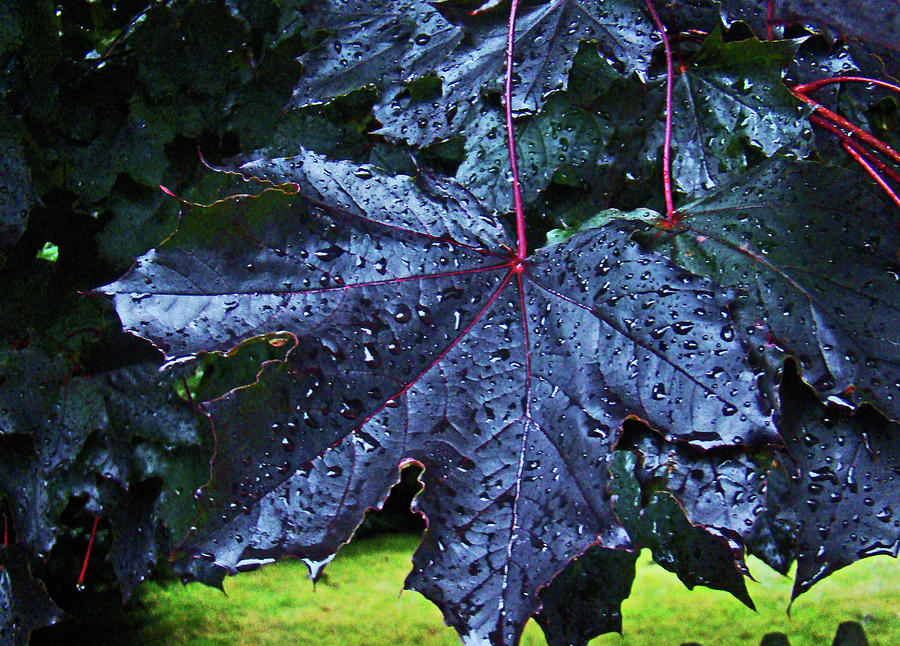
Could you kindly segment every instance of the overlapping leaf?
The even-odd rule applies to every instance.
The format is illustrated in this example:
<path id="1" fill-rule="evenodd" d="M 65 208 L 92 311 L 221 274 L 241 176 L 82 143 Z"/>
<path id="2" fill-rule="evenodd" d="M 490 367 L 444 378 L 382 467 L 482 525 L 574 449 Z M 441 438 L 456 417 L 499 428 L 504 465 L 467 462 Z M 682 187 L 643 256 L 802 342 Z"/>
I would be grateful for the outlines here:
<path id="1" fill-rule="evenodd" d="M 787 371 L 780 389 L 783 417 L 779 426 L 788 456 L 781 465 L 787 477 L 780 478 L 784 484 L 769 497 L 766 515 L 769 526 L 788 528 L 798 564 L 792 595 L 793 599 L 833 572 L 861 558 L 878 554 L 890 554 L 896 557 L 900 546 L 900 511 L 896 502 L 900 496 L 900 428 L 869 408 L 851 414 L 846 408 L 833 405 L 821 406 L 814 393 L 792 371 Z"/>
<path id="2" fill-rule="evenodd" d="M 802 111 L 799 101 L 791 95 L 781 81 L 783 71 L 793 58 L 794 45 L 786 41 L 766 43 L 754 39 L 725 43 L 718 29 L 705 40 L 699 52 L 677 72 L 673 86 L 672 175 L 674 185 L 690 195 L 698 195 L 722 185 L 745 170 L 753 150 L 769 155 L 786 146 L 798 151 L 804 151 Z M 632 83 L 617 84 L 607 94 L 601 108 L 618 130 L 611 146 L 621 141 L 623 151 L 614 162 L 626 166 L 643 159 L 645 164 L 655 163 L 664 142 L 665 75 L 651 80 L 651 92 Z M 631 173 L 639 174 L 644 169 L 636 168 Z"/>
<path id="3" fill-rule="evenodd" d="M 765 469 L 758 466 L 750 458 L 746 449 L 729 447 L 711 451 L 699 451 L 685 444 L 667 442 L 655 434 L 645 432 L 626 435 L 616 448 L 634 451 L 639 460 L 632 470 L 646 497 L 657 491 L 667 492 L 676 500 L 691 524 L 708 528 L 738 540 L 749 534 L 763 509 Z"/>
<path id="4" fill-rule="evenodd" d="M 517 150 L 525 203 L 530 203 L 549 185 L 555 173 L 572 169 L 576 171 L 589 171 L 604 160 L 606 143 L 613 131 L 612 124 L 599 118 L 588 110 L 574 105 L 561 96 L 552 98 L 540 113 L 517 127 Z M 466 144 L 466 158 L 457 172 L 457 178 L 488 207 L 503 212 L 512 210 L 511 179 L 504 124 L 498 112 L 485 110 L 472 126 Z"/>
<path id="5" fill-rule="evenodd" d="M 770 24 L 776 27 L 794 22 L 810 25 L 815 28 L 828 30 L 836 36 L 854 38 L 879 46 L 896 49 L 900 46 L 900 14 L 896 3 L 891 0 L 877 0 L 856 4 L 849 4 L 840 0 L 776 0 L 770 3 L 766 0 L 722 0 L 722 15 L 728 21 L 742 20 L 752 26 L 761 38 L 766 32 L 769 4 L 773 5 Z"/>
<path id="6" fill-rule="evenodd" d="M 800 104 L 781 83 L 781 74 L 793 58 L 794 48 L 789 42 L 765 43 L 754 40 L 725 43 L 718 29 L 707 38 L 701 49 L 677 79 L 674 89 L 673 111 L 679 115 L 673 126 L 673 147 L 676 153 L 672 170 L 678 184 L 690 195 L 723 183 L 722 178 L 732 177 L 746 167 L 747 161 L 743 146 L 748 145 L 770 156 L 786 145 L 803 148 L 798 140 L 803 128 Z"/>
<path id="7" fill-rule="evenodd" d="M 37 554 L 47 555 L 55 543 L 62 512 L 74 495 L 86 497 L 86 510 L 114 520 L 114 539 L 110 557 L 127 597 L 154 565 L 159 546 L 170 546 L 169 530 L 183 533 L 190 521 L 190 494 L 205 478 L 209 469 L 204 460 L 202 426 L 188 407 L 157 387 L 154 366 L 137 366 L 90 377 L 70 377 L 65 366 L 35 349 L 4 351 L 0 357 L 0 443 L 0 493 L 8 500 L 18 541 Z"/>
<path id="8" fill-rule="evenodd" d="M 19 237 L 24 230 L 29 211 L 34 201 L 30 172 L 24 158 L 20 142 L 7 129 L 10 125 L 4 115 L 0 114 L 0 126 L 5 130 L 0 136 L 0 149 L 2 153 L 0 160 L 0 254 L 4 253 Z"/>
<path id="9" fill-rule="evenodd" d="M 639 457 L 629 452 L 617 452 L 610 466 L 613 476 L 612 490 L 616 496 L 615 511 L 638 546 L 650 548 L 656 562 L 676 574 L 689 589 L 699 585 L 728 591 L 751 608 L 755 608 L 747 591 L 743 573 L 743 561 L 739 550 L 733 550 L 724 536 L 712 533 L 702 526 L 691 524 L 671 494 L 664 492 L 651 493 L 645 505 L 642 499 L 644 495 L 635 476 Z"/>
<path id="10" fill-rule="evenodd" d="M 328 36 L 314 49 L 300 58 L 306 74 L 295 89 L 292 102 L 295 106 L 324 102 L 368 85 L 379 85 L 382 89 L 402 87 L 408 82 L 431 73 L 443 64 L 443 60 L 462 39 L 463 30 L 449 22 L 433 7 L 423 0 L 405 0 L 398 2 L 387 0 L 354 0 L 350 2 L 328 1 L 314 3 L 309 18 L 311 27 L 330 30 Z"/>
<path id="11" fill-rule="evenodd" d="M 635 575 L 635 565 L 638 555 L 638 551 L 615 550 L 594 546 L 567 566 L 540 595 L 542 608 L 535 618 L 542 628 L 549 644 L 553 646 L 570 645 L 585 646 L 590 639 L 609 632 L 622 632 L 622 619 L 621 602 L 629 596 Z"/>
<path id="12" fill-rule="evenodd" d="M 624 222 L 537 252 L 520 267 L 508 250 L 512 243 L 484 207 L 454 181 L 432 176 L 387 176 L 370 167 L 331 161 L 307 151 L 296 157 L 244 165 L 240 171 L 277 184 L 292 183 L 299 193 L 269 190 L 254 198 L 239 197 L 187 215 L 180 230 L 109 287 L 125 327 L 154 340 L 171 358 L 226 348 L 260 333 L 285 329 L 299 341 L 283 363 L 268 365 L 256 383 L 208 404 L 220 439 L 205 514 L 184 549 L 233 572 L 245 557 L 293 553 L 315 563 L 327 560 L 351 535 L 366 509 L 381 504 L 405 459 L 423 463 L 425 490 L 416 503 L 431 522 L 407 584 L 439 603 L 447 620 L 470 642 L 515 643 L 524 621 L 539 608 L 538 593 L 568 561 L 596 542 L 611 548 L 629 543 L 613 513 L 606 487 L 609 452 L 625 416 L 636 413 L 669 436 L 706 446 L 774 438 L 741 343 L 727 316 L 728 294 L 675 268 L 629 241 L 634 226 Z"/>
<path id="13" fill-rule="evenodd" d="M 660 242 L 671 247 L 673 258 L 682 266 L 744 292 L 734 309 L 742 331 L 751 337 L 761 356 L 784 350 L 799 358 L 805 379 L 826 393 L 855 389 L 852 396 L 872 400 L 892 419 L 900 418 L 900 356 L 895 339 L 900 299 L 900 265 L 895 254 L 900 244 L 893 208 L 861 173 L 775 157 L 735 183 L 682 209 L 684 231 Z"/>
<path id="14" fill-rule="evenodd" d="M 377 85 L 382 93 L 373 111 L 384 127 L 378 132 L 419 146 L 459 133 L 478 117 L 486 91 L 501 89 L 507 32 L 505 12 L 487 13 L 452 24 L 426 2 L 412 0 L 404 2 L 317 3 L 310 19 L 312 24 L 331 30 L 330 36 L 317 48 L 301 59 L 308 72 L 295 90 L 293 105 L 313 104 L 370 84 Z M 516 79 L 511 100 L 515 112 L 537 112 L 552 92 L 566 88 L 568 73 L 581 39 L 597 40 L 603 52 L 627 74 L 646 69 L 655 41 L 643 4 L 635 0 L 553 0 L 523 7 L 516 26 Z M 421 97 L 405 89 L 408 83 L 434 74 L 441 84 L 438 95 Z"/>
<path id="15" fill-rule="evenodd" d="M 60 621 L 63 615 L 50 598 L 43 583 L 33 578 L 29 570 L 25 551 L 17 546 L 2 546 L 0 550 L 0 642 L 9 646 L 26 646 L 32 631 Z"/>

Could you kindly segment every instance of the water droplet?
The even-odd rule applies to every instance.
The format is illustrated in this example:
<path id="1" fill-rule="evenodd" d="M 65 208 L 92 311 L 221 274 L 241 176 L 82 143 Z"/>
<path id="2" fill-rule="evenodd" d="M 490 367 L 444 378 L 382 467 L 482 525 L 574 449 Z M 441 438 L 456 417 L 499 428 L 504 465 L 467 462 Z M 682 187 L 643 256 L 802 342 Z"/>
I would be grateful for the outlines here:
<path id="1" fill-rule="evenodd" d="M 319 260 L 327 262 L 334 260 L 345 253 L 345 250 L 336 245 L 332 245 L 328 247 L 317 251 L 316 250 L 315 255 Z"/>
<path id="2" fill-rule="evenodd" d="M 400 323 L 404 323 L 408 322 L 411 318 L 412 313 L 409 307 L 402 303 L 398 305 L 394 315 L 395 320 Z"/>

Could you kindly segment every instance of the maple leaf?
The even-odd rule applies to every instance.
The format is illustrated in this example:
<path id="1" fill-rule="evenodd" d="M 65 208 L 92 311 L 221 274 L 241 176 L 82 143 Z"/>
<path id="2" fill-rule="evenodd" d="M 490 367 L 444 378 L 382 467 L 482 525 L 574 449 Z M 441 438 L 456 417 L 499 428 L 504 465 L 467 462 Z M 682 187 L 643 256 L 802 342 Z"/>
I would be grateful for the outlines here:
<path id="1" fill-rule="evenodd" d="M 72 376 L 65 363 L 36 349 L 28 348 L 20 351 L 0 350 L 0 380 L 5 386 L 0 395 L 0 487 L 14 502 L 10 507 L 18 542 L 40 556 L 49 554 L 60 530 L 60 518 L 72 496 L 84 496 L 84 508 L 92 514 L 102 514 L 113 521 L 113 539 L 109 555 L 126 599 L 151 570 L 160 552 L 171 546 L 170 532 L 182 534 L 190 523 L 192 513 L 187 498 L 209 471 L 203 457 L 200 419 L 182 402 L 157 386 L 156 365 L 139 365 L 86 377 Z"/>
<path id="2" fill-rule="evenodd" d="M 527 204 L 535 200 L 539 192 L 547 187 L 556 173 L 571 168 L 581 171 L 604 161 L 606 143 L 614 129 L 611 123 L 596 116 L 587 109 L 574 105 L 560 94 L 550 99 L 542 111 L 518 127 L 517 136 L 523 198 Z M 485 111 L 472 125 L 466 144 L 466 157 L 455 176 L 486 206 L 501 212 L 511 210 L 507 192 L 511 179 L 503 120 L 497 112 Z"/>
<path id="3" fill-rule="evenodd" d="M 287 331 L 297 340 L 284 362 L 267 363 L 258 380 L 206 405 L 219 433 L 213 479 L 206 491 L 206 512 L 182 549 L 234 572 L 243 558 L 294 554 L 320 565 L 350 538 L 367 508 L 381 505 L 405 460 L 422 463 L 424 490 L 415 503 L 430 521 L 407 584 L 439 603 L 447 620 L 470 642 L 516 643 L 525 620 L 539 608 L 538 593 L 566 563 L 595 543 L 608 547 L 627 547 L 630 540 L 614 515 L 607 488 L 610 451 L 625 417 L 636 414 L 664 434 L 703 447 L 772 441 L 777 437 L 727 309 L 730 294 L 673 266 L 629 239 L 640 223 L 618 222 L 517 260 L 505 231 L 479 202 L 455 181 L 422 173 L 419 177 L 389 176 L 370 166 L 333 161 L 306 150 L 294 158 L 258 161 L 240 166 L 240 173 L 283 187 L 193 210 L 167 242 L 138 260 L 129 274 L 107 287 L 126 328 L 150 339 L 172 359 L 227 349 L 264 332 Z"/>
<path id="4" fill-rule="evenodd" d="M 652 492 L 665 491 L 676 500 L 687 518 L 695 525 L 714 529 L 719 533 L 740 540 L 747 536 L 763 509 L 760 503 L 764 495 L 764 470 L 758 466 L 744 447 L 730 447 L 701 451 L 683 443 L 669 442 L 655 434 L 644 431 L 627 433 L 619 443 L 616 449 L 633 451 L 639 460 L 631 470 L 643 490 Z"/>
<path id="5" fill-rule="evenodd" d="M 898 314 L 900 265 L 895 257 L 900 238 L 893 224 L 893 206 L 876 191 L 864 176 L 842 169 L 775 156 L 725 187 L 678 209 L 681 225 L 669 235 L 653 235 L 646 239 L 658 250 L 667 250 L 675 264 L 737 290 L 739 295 L 731 309 L 737 325 L 753 348 L 755 356 L 774 375 L 788 353 L 800 362 L 805 380 L 825 394 L 839 394 L 851 402 L 873 401 L 891 420 L 900 417 L 900 357 L 893 339 L 893 326 Z M 657 222 L 662 217 L 649 209 L 625 213 L 614 210 L 602 213 L 574 228 L 550 232 L 550 240 L 562 240 L 618 217 Z M 872 231 L 861 238 L 854 235 L 862 218 L 867 221 Z"/>
<path id="6" fill-rule="evenodd" d="M 704 527 L 690 523 L 675 498 L 667 492 L 658 492 L 651 495 L 645 504 L 642 500 L 643 494 L 634 473 L 638 465 L 637 456 L 627 452 L 617 452 L 610 467 L 613 474 L 612 490 L 616 496 L 615 511 L 637 544 L 651 549 L 655 562 L 675 573 L 689 589 L 701 585 L 728 591 L 752 609 L 755 609 L 747 591 L 743 573 L 745 567 L 739 550 L 733 550 L 724 536 L 711 533 Z"/>
<path id="7" fill-rule="evenodd" d="M 2 643 L 11 646 L 24 646 L 28 643 L 30 633 L 39 628 L 53 624 L 61 620 L 64 615 L 51 600 L 43 583 L 33 578 L 29 569 L 25 549 L 14 545 L 9 546 L 3 545 L 0 549 L 0 639 Z"/>
<path id="8" fill-rule="evenodd" d="M 674 86 L 674 105 L 679 117 L 673 124 L 672 145 L 674 149 L 673 172 L 676 186 L 694 197 L 725 184 L 747 168 L 750 156 L 761 152 L 768 157 L 789 146 L 804 156 L 808 151 L 802 135 L 808 132 L 801 119 L 804 105 L 785 88 L 781 79 L 783 70 L 793 59 L 797 44 L 786 40 L 768 44 L 754 39 L 725 43 L 718 28 L 705 39 L 700 49 L 680 70 Z M 664 140 L 664 79 L 654 76 L 645 84 L 633 79 L 610 78 L 601 72 L 599 80 L 587 78 L 581 69 L 572 67 L 579 75 L 578 83 L 599 85 L 592 95 L 583 91 L 579 104 L 567 95 L 554 95 L 537 115 L 521 120 L 517 126 L 517 145 L 525 203 L 531 203 L 549 184 L 554 174 L 573 168 L 575 177 L 589 181 L 599 169 L 617 175 L 643 176 L 652 172 Z M 511 180 L 502 117 L 495 111 L 481 110 L 468 127 L 465 158 L 456 176 L 488 206 L 503 211 L 511 210 L 506 188 Z M 598 66 L 587 55 L 580 63 Z M 590 198 L 590 209 L 596 209 L 597 197 Z"/>
<path id="9" fill-rule="evenodd" d="M 771 479 L 778 483 L 769 487 L 765 518 L 768 527 L 781 527 L 785 535 L 776 542 L 788 545 L 790 559 L 797 557 L 797 567 L 792 594 L 792 600 L 833 572 L 861 558 L 878 554 L 897 556 L 900 540 L 900 510 L 895 509 L 900 492 L 900 428 L 867 406 L 852 412 L 842 406 L 820 404 L 814 391 L 801 381 L 794 371 L 787 370 L 780 387 L 782 418 L 778 426 L 784 438 L 786 455 Z"/>
<path id="10" fill-rule="evenodd" d="M 729 20 L 745 20 L 761 33 L 765 33 L 766 25 L 780 25 L 798 22 L 833 31 L 838 36 L 853 38 L 897 50 L 900 40 L 900 11 L 893 0 L 874 0 L 856 5 L 849 5 L 841 0 L 723 0 L 723 15 Z"/>
<path id="11" fill-rule="evenodd" d="M 796 45 L 788 41 L 768 43 L 752 39 L 725 43 L 718 28 L 705 39 L 699 51 L 679 69 L 673 83 L 673 112 L 677 117 L 672 124 L 672 175 L 674 185 L 689 195 L 697 196 L 730 181 L 746 169 L 751 158 L 760 151 L 769 157 L 787 146 L 795 149 L 801 156 L 806 154 L 800 103 L 784 86 L 781 79 L 783 70 L 792 60 Z M 605 94 L 601 109 L 617 130 L 607 147 L 621 150 L 612 161 L 613 167 L 628 168 L 637 176 L 656 163 L 664 143 L 665 79 L 664 75 L 651 78 L 649 85 L 658 91 L 648 92 L 646 87 L 629 80 L 619 81 Z"/>
<path id="12" fill-rule="evenodd" d="M 570 562 L 566 569 L 556 576 L 549 586 L 540 591 L 541 611 L 535 615 L 535 619 L 541 626 L 549 644 L 554 646 L 563 644 L 585 646 L 590 639 L 605 633 L 622 631 L 622 619 L 621 602 L 629 596 L 635 575 L 635 565 L 638 555 L 637 551 L 632 552 L 593 546 L 582 555 Z"/>
<path id="13" fill-rule="evenodd" d="M 680 208 L 684 231 L 657 242 L 669 246 L 675 262 L 696 273 L 709 276 L 718 283 L 743 292 L 732 311 L 759 354 L 777 356 L 769 364 L 778 366 L 785 350 L 797 357 L 804 371 L 804 379 L 825 393 L 846 393 L 847 398 L 872 401 L 892 419 L 900 418 L 900 355 L 893 339 L 900 300 L 900 266 L 895 255 L 900 243 L 891 204 L 878 193 L 864 176 L 846 170 L 774 157 L 720 191 Z M 859 223 L 864 221 L 868 232 L 859 237 Z"/>
<path id="14" fill-rule="evenodd" d="M 382 91 L 373 112 L 383 127 L 376 132 L 419 146 L 457 134 L 477 118 L 484 105 L 482 91 L 501 89 L 506 48 L 507 23 L 502 11 L 458 18 L 454 25 L 426 2 L 415 0 L 399 3 L 382 0 L 378 2 L 316 3 L 310 17 L 311 24 L 332 31 L 322 44 L 300 59 L 308 71 L 294 91 L 293 106 L 315 104 L 373 83 Z M 516 83 L 511 96 L 515 113 L 538 112 L 552 92 L 565 89 L 569 69 L 582 39 L 597 41 L 599 48 L 627 74 L 645 69 L 655 44 L 642 1 L 634 0 L 553 0 L 525 7 L 517 20 L 516 51 Z M 421 98 L 406 90 L 409 83 L 434 74 L 441 81 L 440 96 Z M 452 2 L 439 5 L 446 14 L 452 14 Z"/>

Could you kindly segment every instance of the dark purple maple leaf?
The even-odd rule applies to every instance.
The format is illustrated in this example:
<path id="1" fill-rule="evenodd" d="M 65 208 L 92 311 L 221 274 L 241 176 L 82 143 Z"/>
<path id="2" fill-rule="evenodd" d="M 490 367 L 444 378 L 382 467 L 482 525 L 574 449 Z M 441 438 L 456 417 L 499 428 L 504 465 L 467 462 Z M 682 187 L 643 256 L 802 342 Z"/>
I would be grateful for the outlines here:
<path id="1" fill-rule="evenodd" d="M 704 447 L 774 440 L 776 436 L 726 309 L 730 294 L 642 249 L 629 236 L 640 223 L 616 222 L 519 260 L 505 231 L 456 181 L 428 175 L 389 177 L 373 167 L 333 161 L 306 150 L 293 158 L 246 163 L 239 172 L 284 187 L 225 201 L 186 214 L 179 230 L 104 292 L 112 296 L 126 328 L 152 340 L 171 359 L 226 349 L 257 335 L 284 329 L 298 340 L 284 362 L 267 363 L 257 381 L 206 405 L 219 434 L 213 478 L 204 491 L 206 513 L 181 548 L 232 572 L 245 560 L 293 553 L 317 567 L 350 538 L 367 508 L 380 506 L 406 460 L 423 464 L 425 489 L 416 503 L 430 523 L 407 584 L 437 602 L 468 643 L 516 644 L 524 621 L 541 607 L 537 595 L 569 561 L 592 545 L 627 547 L 630 540 L 613 513 L 607 490 L 607 463 L 625 417 L 636 414 L 666 436 Z"/>
<path id="2" fill-rule="evenodd" d="M 2 545 L 0 549 L 0 643 L 9 646 L 24 646 L 28 644 L 30 633 L 39 628 L 59 622 L 65 616 L 50 598 L 43 583 L 32 577 L 29 567 L 25 550 L 17 545 Z"/>
<path id="3" fill-rule="evenodd" d="M 867 556 L 889 554 L 896 557 L 900 548 L 900 441 L 900 426 L 882 417 L 872 406 L 863 406 L 852 412 L 845 406 L 821 405 L 814 391 L 801 381 L 795 370 L 788 369 L 780 386 L 781 408 L 780 430 L 784 438 L 786 455 L 782 456 L 780 467 L 770 474 L 769 496 L 764 520 L 769 528 L 782 528 L 787 536 L 778 541 L 787 547 L 788 559 L 796 557 L 797 567 L 792 595 L 794 599 L 833 572 Z"/>
<path id="4" fill-rule="evenodd" d="M 855 39 L 893 49 L 900 49 L 900 7 L 895 0 L 870 0 L 860 3 L 850 3 L 840 0 L 725 0 L 722 4 L 724 17 L 732 21 L 741 19 L 756 28 L 760 34 L 765 33 L 766 25 L 783 25 L 797 22 L 831 30 L 835 35 L 846 38 Z"/>
<path id="5" fill-rule="evenodd" d="M 383 125 L 378 133 L 419 146 L 456 135 L 472 127 L 485 110 L 484 93 L 503 87 L 507 29 L 505 11 L 485 11 L 471 17 L 472 4 L 451 2 L 431 3 L 420 0 L 354 0 L 342 3 L 331 0 L 309 4 L 308 19 L 313 27 L 330 31 L 321 44 L 300 58 L 306 72 L 293 92 L 292 105 L 299 106 L 321 103 L 366 85 L 376 84 L 380 95 L 372 112 Z M 515 37 L 517 83 L 509 95 L 515 113 L 537 113 L 552 93 L 566 88 L 569 69 L 582 40 L 595 40 L 600 51 L 627 74 L 644 72 L 656 43 L 641 0 L 554 0 L 522 4 Z M 440 96 L 422 100 L 408 91 L 408 85 L 429 75 L 441 80 Z"/>

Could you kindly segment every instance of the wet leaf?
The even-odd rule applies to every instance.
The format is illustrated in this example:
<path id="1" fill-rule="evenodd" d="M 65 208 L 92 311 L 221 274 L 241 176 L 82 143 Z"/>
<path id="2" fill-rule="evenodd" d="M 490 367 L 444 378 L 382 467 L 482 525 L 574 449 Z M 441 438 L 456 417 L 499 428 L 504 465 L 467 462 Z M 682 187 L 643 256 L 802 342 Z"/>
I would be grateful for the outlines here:
<path id="1" fill-rule="evenodd" d="M 778 366 L 785 351 L 799 359 L 805 380 L 827 394 L 853 389 L 846 398 L 871 400 L 891 418 L 900 418 L 900 355 L 894 341 L 900 291 L 900 264 L 895 253 L 900 246 L 893 207 L 863 174 L 775 157 L 727 188 L 682 208 L 684 231 L 656 240 L 669 247 L 677 264 L 742 292 L 733 310 L 741 332 L 748 335 L 760 356 Z"/>
<path id="2" fill-rule="evenodd" d="M 772 23 L 776 29 L 781 25 L 793 23 L 808 25 L 819 30 L 826 29 L 835 36 L 858 39 L 870 44 L 897 49 L 900 42 L 900 16 L 896 2 L 892 0 L 877 0 L 851 5 L 841 0 L 776 0 L 772 5 Z M 769 0 L 722 0 L 723 16 L 727 21 L 742 20 L 752 26 L 760 38 L 765 35 Z"/>
<path id="3" fill-rule="evenodd" d="M 462 29 L 445 20 L 436 9 L 422 0 L 353 0 L 346 2 L 327 0 L 309 7 L 309 25 L 316 29 L 327 29 L 330 33 L 319 45 L 300 58 L 305 73 L 294 92 L 291 104 L 298 106 L 320 103 L 371 84 L 377 84 L 383 89 L 399 87 L 436 69 L 463 37 Z"/>
<path id="4" fill-rule="evenodd" d="M 608 548 L 628 545 L 624 531 L 611 513 L 605 465 L 623 419 L 634 412 L 669 435 L 705 447 L 775 438 L 741 346 L 727 317 L 728 294 L 677 269 L 628 240 L 635 225 L 623 222 L 534 253 L 519 273 L 505 232 L 470 194 L 452 180 L 431 176 L 387 176 L 372 167 L 334 161 L 306 152 L 295 158 L 256 161 L 239 169 L 246 175 L 298 188 L 227 200 L 191 213 L 167 243 L 141 258 L 129 274 L 107 287 L 127 328 L 153 340 L 172 359 L 203 351 L 223 350 L 266 331 L 285 330 L 298 339 L 284 363 L 267 365 L 257 384 L 207 404 L 218 432 L 218 451 L 204 515 L 184 549 L 233 572 L 248 549 L 256 556 L 291 553 L 314 562 L 326 561 L 352 534 L 367 507 L 379 507 L 406 459 L 424 464 L 424 489 L 416 504 L 431 522 L 406 584 L 436 601 L 465 638 L 514 644 L 525 620 L 538 608 L 537 593 L 570 560 L 596 542 Z"/>
<path id="5" fill-rule="evenodd" d="M 717 530 L 739 541 L 751 532 L 755 522 L 765 509 L 765 469 L 757 465 L 758 461 L 772 460 L 764 447 L 754 449 L 759 456 L 751 456 L 745 447 L 730 447 L 701 451 L 681 442 L 667 442 L 657 434 L 646 430 L 625 433 L 617 448 L 630 450 L 638 456 L 634 474 L 642 488 L 643 499 L 648 500 L 655 492 L 666 491 L 677 501 L 687 519 L 696 525 Z"/>
<path id="6" fill-rule="evenodd" d="M 653 493 L 645 504 L 635 471 L 639 466 L 639 458 L 632 453 L 623 451 L 615 453 L 610 468 L 613 476 L 611 489 L 615 497 L 615 511 L 637 547 L 646 547 L 651 550 L 655 562 L 675 574 L 690 589 L 697 585 L 728 591 L 750 608 L 755 608 L 746 589 L 743 571 L 745 567 L 740 549 L 734 549 L 725 536 L 709 527 L 692 524 L 672 495 L 664 491 Z"/>
<path id="7" fill-rule="evenodd" d="M 900 544 L 900 517 L 896 502 L 900 497 L 900 428 L 867 406 L 852 415 L 845 407 L 821 404 L 813 391 L 788 369 L 780 387 L 782 417 L 779 427 L 784 438 L 787 457 L 780 466 L 786 476 L 776 475 L 783 483 L 772 491 L 766 516 L 770 525 L 789 529 L 796 550 L 797 568 L 792 598 L 796 597 L 833 572 L 861 558 L 878 554 L 897 555 Z"/>
<path id="8" fill-rule="evenodd" d="M 746 146 L 758 149 L 769 157 L 784 146 L 802 147 L 799 138 L 805 127 L 800 117 L 804 110 L 798 100 L 790 94 L 781 81 L 782 72 L 794 58 L 795 45 L 787 41 L 765 43 L 753 39 L 729 43 L 723 42 L 721 31 L 717 29 L 705 40 L 701 49 L 678 77 L 674 88 L 673 111 L 680 115 L 673 126 L 673 147 L 675 154 L 672 171 L 678 184 L 686 193 L 696 195 L 733 177 L 747 166 Z"/>
<path id="9" fill-rule="evenodd" d="M 382 91 L 373 113 L 384 126 L 377 132 L 420 146 L 455 135 L 475 121 L 484 105 L 484 91 L 497 91 L 502 85 L 507 26 L 504 12 L 487 12 L 454 25 L 426 2 L 411 0 L 404 2 L 317 3 L 310 23 L 332 31 L 321 46 L 302 58 L 308 73 L 296 88 L 292 105 L 309 105 L 372 83 Z M 645 69 L 656 42 L 642 3 L 635 0 L 556 0 L 522 8 L 516 27 L 517 77 L 513 92 L 513 109 L 518 113 L 540 111 L 552 92 L 565 89 L 570 66 L 582 40 L 597 41 L 601 51 L 627 74 Z M 439 93 L 422 99 L 406 89 L 408 83 L 433 74 L 440 82 Z"/>
<path id="10" fill-rule="evenodd" d="M 609 632 L 622 632 L 622 619 L 621 602 L 629 596 L 635 573 L 635 564 L 638 552 L 591 547 L 581 556 L 570 562 L 566 569 L 558 575 L 549 586 L 540 592 L 542 608 L 535 618 L 542 628 L 549 646 L 579 645 L 586 646 L 590 639 Z"/>
<path id="11" fill-rule="evenodd" d="M 541 112 L 517 126 L 517 149 L 525 203 L 530 203 L 550 184 L 555 174 L 570 169 L 577 185 L 577 175 L 587 173 L 604 160 L 606 142 L 613 131 L 613 126 L 585 109 L 572 105 L 561 95 L 550 99 Z M 513 207 L 509 161 L 504 122 L 498 112 L 485 110 L 471 127 L 466 148 L 466 158 L 457 172 L 457 178 L 489 208 L 502 212 L 511 211 Z"/>
<path id="12" fill-rule="evenodd" d="M 32 577 L 28 564 L 26 553 L 22 548 L 13 545 L 0 547 L 0 638 L 3 644 L 11 646 L 26 646 L 32 631 L 55 623 L 63 619 L 63 614 L 51 600 L 43 583 Z"/>
<path id="13" fill-rule="evenodd" d="M 71 377 L 67 366 L 35 349 L 0 353 L 0 380 L 5 384 L 0 397 L 0 492 L 9 502 L 17 540 L 35 554 L 47 556 L 57 539 L 61 515 L 73 496 L 84 496 L 86 511 L 113 520 L 114 540 L 110 558 L 116 566 L 126 598 L 154 564 L 159 545 L 171 547 L 170 531 L 182 535 L 192 520 L 191 503 L 193 490 L 203 482 L 208 472 L 200 418 L 173 395 L 158 387 L 155 366 L 136 366 L 89 377 Z M 141 523 L 132 522 L 140 515 Z"/>
<path id="14" fill-rule="evenodd" d="M 725 43 L 718 29 L 705 39 L 699 51 L 677 71 L 673 89 L 672 174 L 674 185 L 689 195 L 696 196 L 729 182 L 746 169 L 755 149 L 769 157 L 784 146 L 803 154 L 805 147 L 801 134 L 809 127 L 803 124 L 801 102 L 791 95 L 781 80 L 783 71 L 793 59 L 796 44 L 786 41 L 770 43 L 751 39 Z M 614 85 L 603 98 L 603 110 L 618 131 L 610 146 L 614 149 L 620 140 L 624 151 L 612 163 L 637 174 L 658 159 L 664 141 L 665 69 L 650 81 L 656 91 L 648 92 L 644 87 L 624 82 Z M 634 165 L 643 158 L 644 168 Z"/>

